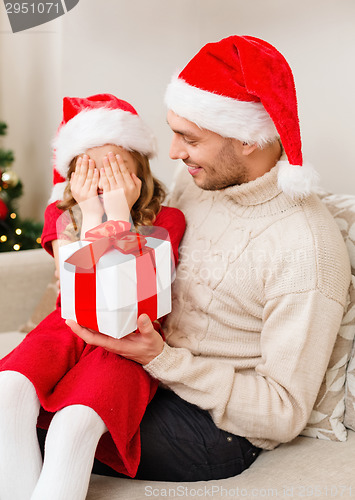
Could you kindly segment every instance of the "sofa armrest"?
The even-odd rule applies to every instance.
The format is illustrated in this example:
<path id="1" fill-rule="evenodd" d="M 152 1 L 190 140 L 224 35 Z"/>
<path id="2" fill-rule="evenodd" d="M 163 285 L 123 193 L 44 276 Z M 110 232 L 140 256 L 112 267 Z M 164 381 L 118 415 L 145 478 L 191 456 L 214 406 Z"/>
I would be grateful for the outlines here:
<path id="1" fill-rule="evenodd" d="M 54 273 L 55 268 L 54 259 L 42 249 L 36 249 L 32 250 L 25 250 L 17 252 L 8 252 L 0 253 L 0 275 L 1 279 L 0 296 L 0 332 L 11 331 L 17 330 L 19 326 L 27 321 L 44 292 Z"/>

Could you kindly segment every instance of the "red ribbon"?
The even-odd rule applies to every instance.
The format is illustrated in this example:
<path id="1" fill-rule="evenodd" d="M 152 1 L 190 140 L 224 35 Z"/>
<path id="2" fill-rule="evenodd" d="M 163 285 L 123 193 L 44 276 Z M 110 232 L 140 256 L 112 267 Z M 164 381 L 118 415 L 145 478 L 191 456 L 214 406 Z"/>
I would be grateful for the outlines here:
<path id="1" fill-rule="evenodd" d="M 153 322 L 157 317 L 157 301 L 156 268 L 154 249 L 146 246 L 146 238 L 140 234 L 129 231 L 130 223 L 122 221 L 108 221 L 85 233 L 85 240 L 92 243 L 79 249 L 65 261 L 76 266 L 75 275 L 75 311 L 77 322 L 83 326 L 99 332 L 96 310 L 96 265 L 102 256 L 113 247 L 124 254 L 130 254 L 136 257 L 138 315 L 146 313 Z"/>
<path id="2" fill-rule="evenodd" d="M 137 253 L 142 254 L 143 247 L 146 245 L 146 239 L 138 233 L 133 233 L 128 229 L 131 227 L 130 223 L 123 221 L 108 221 L 85 233 L 85 241 L 90 241 L 91 244 L 83 247 L 78 250 L 70 257 L 65 261 L 77 267 L 78 272 L 94 272 L 94 267 L 103 255 L 110 249 L 115 248 L 125 254 L 132 253 Z"/>

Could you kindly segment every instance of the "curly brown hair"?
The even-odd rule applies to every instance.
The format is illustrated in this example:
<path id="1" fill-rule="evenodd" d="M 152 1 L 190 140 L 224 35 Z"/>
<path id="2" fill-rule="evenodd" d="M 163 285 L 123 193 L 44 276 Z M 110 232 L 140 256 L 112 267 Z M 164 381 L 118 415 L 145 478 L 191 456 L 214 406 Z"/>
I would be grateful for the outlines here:
<path id="1" fill-rule="evenodd" d="M 129 151 L 136 163 L 137 167 L 137 176 L 142 182 L 141 192 L 139 197 L 133 206 L 131 212 L 133 223 L 137 229 L 140 226 L 152 226 L 161 208 L 162 203 L 166 195 L 166 190 L 162 183 L 155 178 L 151 171 L 148 158 L 144 155 L 135 151 Z M 73 206 L 77 204 L 72 195 L 69 182 L 71 175 L 75 169 L 77 158 L 76 156 L 70 163 L 67 175 L 68 183 L 64 191 L 63 200 L 58 203 L 57 207 L 63 210 L 68 210 L 71 214 Z"/>

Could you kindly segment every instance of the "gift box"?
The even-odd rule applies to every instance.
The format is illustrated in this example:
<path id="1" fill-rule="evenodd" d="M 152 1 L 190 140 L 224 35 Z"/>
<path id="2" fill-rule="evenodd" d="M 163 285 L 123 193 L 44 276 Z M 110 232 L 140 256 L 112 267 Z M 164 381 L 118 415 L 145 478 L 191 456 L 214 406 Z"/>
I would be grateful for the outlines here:
<path id="1" fill-rule="evenodd" d="M 148 234 L 142 235 L 118 228 L 110 221 L 87 233 L 84 240 L 60 246 L 59 253 L 60 263 L 61 311 L 63 319 L 72 319 L 83 326 L 116 338 L 120 338 L 136 330 L 138 316 L 143 313 L 147 313 L 152 321 L 169 313 L 171 309 L 172 251 L 167 231 L 161 228 L 147 228 Z"/>

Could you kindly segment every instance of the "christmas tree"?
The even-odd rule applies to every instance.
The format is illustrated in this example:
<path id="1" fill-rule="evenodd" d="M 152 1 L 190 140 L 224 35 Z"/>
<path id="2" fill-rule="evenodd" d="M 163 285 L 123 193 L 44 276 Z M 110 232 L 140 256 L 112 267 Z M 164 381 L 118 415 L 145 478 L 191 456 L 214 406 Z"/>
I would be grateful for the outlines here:
<path id="1" fill-rule="evenodd" d="M 0 252 L 7 251 L 15 251 L 27 249 L 39 248 L 41 240 L 40 237 L 43 225 L 29 219 L 22 219 L 17 212 L 17 207 L 16 202 L 23 192 L 23 186 L 21 181 L 16 174 L 10 167 L 14 160 L 14 156 L 12 151 L 0 148 Z M 6 135 L 7 126 L 4 122 L 0 122 L 0 136 Z"/>

